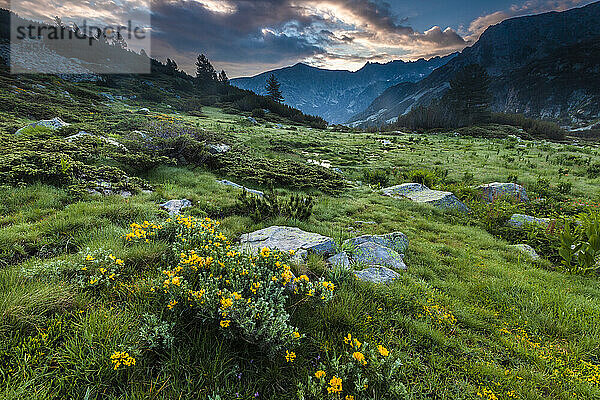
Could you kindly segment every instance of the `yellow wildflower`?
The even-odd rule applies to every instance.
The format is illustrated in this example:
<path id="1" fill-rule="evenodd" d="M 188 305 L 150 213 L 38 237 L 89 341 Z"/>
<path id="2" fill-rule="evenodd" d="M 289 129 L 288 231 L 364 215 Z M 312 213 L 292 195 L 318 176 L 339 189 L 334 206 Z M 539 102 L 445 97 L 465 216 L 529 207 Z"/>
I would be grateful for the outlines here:
<path id="1" fill-rule="evenodd" d="M 354 352 L 352 355 L 353 358 L 363 365 L 366 365 L 367 362 L 364 355 L 360 352 Z"/>
<path id="2" fill-rule="evenodd" d="M 380 354 L 384 357 L 385 357 L 389 356 L 389 352 L 386 348 L 381 345 L 377 345 L 379 346 L 377 347 Z"/>
<path id="3" fill-rule="evenodd" d="M 337 393 L 342 392 L 342 379 L 335 376 L 333 376 L 329 383 L 330 386 L 327 389 L 328 393 Z"/>
<path id="4" fill-rule="evenodd" d="M 285 357 L 287 362 L 294 362 L 296 356 L 295 352 L 290 352 L 286 350 L 286 355 Z"/>

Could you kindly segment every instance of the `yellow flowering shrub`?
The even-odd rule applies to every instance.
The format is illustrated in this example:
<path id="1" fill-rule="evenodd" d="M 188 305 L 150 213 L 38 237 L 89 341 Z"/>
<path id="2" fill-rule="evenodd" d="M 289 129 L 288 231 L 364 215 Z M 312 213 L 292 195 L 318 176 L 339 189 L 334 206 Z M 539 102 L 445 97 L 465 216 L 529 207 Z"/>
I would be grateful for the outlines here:
<path id="1" fill-rule="evenodd" d="M 382 345 L 373 346 L 354 337 L 350 333 L 343 339 L 345 351 L 338 355 L 326 351 L 321 363 L 317 365 L 317 370 L 309 378 L 306 385 L 300 387 L 301 398 L 310 399 L 334 398 L 339 399 L 369 399 L 374 398 L 391 400 L 401 398 L 406 394 L 406 388 L 400 381 L 399 375 L 401 366 L 398 356 Z"/>
<path id="2" fill-rule="evenodd" d="M 333 283 L 322 280 L 312 281 L 306 276 L 295 278 L 288 262 L 291 254 L 265 248 L 257 254 L 242 252 L 219 231 L 219 223 L 208 218 L 201 219 L 179 216 L 168 220 L 163 224 L 147 222 L 137 225 L 131 224 L 136 230 L 139 225 L 151 230 L 155 225 L 157 234 L 148 236 L 147 232 L 135 232 L 124 238 L 130 242 L 165 240 L 171 243 L 171 252 L 166 257 L 166 265 L 152 290 L 160 299 L 174 320 L 196 318 L 223 331 L 223 335 L 256 345 L 269 352 L 282 352 L 298 343 L 302 336 L 289 322 L 290 316 L 286 308 L 291 297 L 301 296 L 321 302 L 331 300 L 335 287 Z M 293 362 L 296 354 L 287 350 L 286 361 Z"/>

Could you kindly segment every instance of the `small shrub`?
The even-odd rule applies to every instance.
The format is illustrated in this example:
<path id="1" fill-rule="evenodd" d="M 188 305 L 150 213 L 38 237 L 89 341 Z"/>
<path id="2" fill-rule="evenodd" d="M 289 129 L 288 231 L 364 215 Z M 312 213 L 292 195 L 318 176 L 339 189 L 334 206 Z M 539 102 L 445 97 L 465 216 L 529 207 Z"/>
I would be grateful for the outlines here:
<path id="1" fill-rule="evenodd" d="M 312 210 L 314 205 L 314 200 L 312 196 L 305 196 L 294 194 L 288 198 L 281 198 L 273 191 L 268 192 L 261 196 L 249 194 L 244 190 L 238 197 L 236 207 L 237 212 L 241 214 L 250 216 L 256 222 L 266 219 L 281 216 L 302 221 L 308 220 L 312 214 Z"/>
<path id="2" fill-rule="evenodd" d="M 388 186 L 390 181 L 390 176 L 388 171 L 383 169 L 364 169 L 362 178 L 364 182 L 368 184 L 377 186 L 382 187 Z"/>
<path id="3" fill-rule="evenodd" d="M 413 170 L 409 172 L 408 177 L 409 181 L 415 183 L 419 183 L 426 186 L 430 188 L 437 182 L 438 178 L 434 172 L 428 170 L 422 169 L 416 169 L 418 170 Z"/>
<path id="4" fill-rule="evenodd" d="M 304 300 L 327 301 L 333 298 L 334 284 L 323 279 L 311 281 L 305 274 L 295 279 L 288 262 L 293 252 L 288 254 L 264 248 L 256 255 L 236 251 L 229 240 L 219 231 L 219 223 L 208 218 L 200 219 L 179 216 L 174 219 L 170 219 L 164 224 L 146 224 L 164 227 L 153 231 L 156 235 L 149 235 L 143 224 L 132 224 L 132 231 L 124 237 L 130 242 L 140 242 L 164 240 L 171 244 L 171 251 L 165 255 L 165 266 L 151 291 L 156 295 L 155 300 L 162 304 L 170 319 L 176 323 L 187 324 L 195 320 L 206 326 L 220 330 L 223 336 L 236 341 L 243 341 L 258 347 L 269 354 L 280 353 L 285 350 L 288 358 L 294 353 L 287 350 L 296 345 L 302 336 L 290 323 L 290 315 L 287 309 L 288 301 L 295 296 L 302 296 Z"/>

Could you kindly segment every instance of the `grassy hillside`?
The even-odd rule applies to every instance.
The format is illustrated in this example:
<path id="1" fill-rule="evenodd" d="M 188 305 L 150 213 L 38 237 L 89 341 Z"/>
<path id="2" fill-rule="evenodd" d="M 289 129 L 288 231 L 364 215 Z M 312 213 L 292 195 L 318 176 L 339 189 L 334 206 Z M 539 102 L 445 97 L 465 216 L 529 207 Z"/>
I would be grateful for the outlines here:
<path id="1" fill-rule="evenodd" d="M 153 87 L 135 80 L 114 88 L 34 76 L 17 78 L 1 76 L 0 151 L 0 398 L 12 399 L 146 399 L 198 398 L 203 399 L 600 399 L 600 285 L 597 274 L 567 273 L 557 252 L 561 221 L 596 208 L 600 198 L 600 149 L 590 145 L 561 144 L 528 140 L 519 129 L 499 125 L 475 128 L 456 134 L 359 133 L 310 128 L 269 112 L 254 125 L 242 111 L 190 104 L 191 95 L 174 87 L 167 76 L 147 77 Z M 390 286 L 361 283 L 349 272 L 329 268 L 322 257 L 312 256 L 299 266 L 289 262 L 285 254 L 267 253 L 253 259 L 232 252 L 240 234 L 273 225 L 293 226 L 342 240 L 360 235 L 403 231 L 411 241 L 405 259 L 408 269 Z M 240 203 L 238 190 L 216 182 L 225 178 L 254 189 L 275 190 L 280 196 L 311 195 L 316 203 L 308 220 L 300 221 L 285 214 L 253 219 Z M 380 195 L 379 187 L 417 180 L 456 193 L 473 211 L 462 215 Z M 494 181 L 523 183 L 533 201 L 526 204 L 500 200 L 489 205 L 478 201 L 472 187 Z M 506 219 L 516 212 L 557 219 L 556 230 L 505 228 Z M 299 280 L 300 293 L 286 293 L 268 282 L 286 280 L 288 265 L 297 278 L 305 274 L 322 296 L 307 296 L 312 287 Z M 185 220 L 171 218 L 157 205 L 169 199 L 191 199 Z M 59 116 L 71 125 L 56 131 L 38 127 L 14 136 L 16 130 L 35 120 Z M 529 242 L 543 258 L 533 262 L 508 245 Z M 216 155 L 207 150 L 207 144 L 227 144 L 231 150 Z M 80 131 L 96 134 L 71 143 L 64 139 Z M 190 292 L 180 291 L 178 266 Z M 191 257 L 193 248 L 203 261 L 181 263 Z M 107 137 L 127 147 L 128 151 L 97 137 Z M 89 192 L 109 189 L 115 194 L 104 196 Z M 111 101 L 100 92 L 128 98 Z M 490 138 L 473 138 L 476 129 Z M 144 94 L 149 86 L 158 97 Z"/>

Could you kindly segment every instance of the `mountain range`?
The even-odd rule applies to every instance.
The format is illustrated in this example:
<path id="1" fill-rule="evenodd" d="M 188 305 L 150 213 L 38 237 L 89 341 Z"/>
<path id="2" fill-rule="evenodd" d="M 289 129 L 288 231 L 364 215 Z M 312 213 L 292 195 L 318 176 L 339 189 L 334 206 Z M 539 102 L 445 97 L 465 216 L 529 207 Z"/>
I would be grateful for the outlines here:
<path id="1" fill-rule="evenodd" d="M 368 63 L 362 68 L 355 72 L 340 70 L 326 70 L 299 63 L 293 66 L 266 72 L 253 77 L 232 79 L 231 84 L 240 88 L 254 91 L 258 94 L 266 94 L 265 87 L 268 78 L 272 73 L 279 80 L 286 104 L 299 109 L 305 113 L 322 117 L 330 123 L 345 123 L 356 114 L 366 109 L 372 101 L 380 95 L 388 88 L 402 82 L 416 82 L 427 76 L 434 70 L 454 58 L 456 54 L 443 57 L 436 57 L 429 60 L 422 59 L 412 62 L 406 62 L 399 60 L 383 63 Z"/>
<path id="2" fill-rule="evenodd" d="M 460 69 L 469 64 L 481 64 L 491 77 L 490 89 L 493 96 L 492 109 L 499 112 L 522 113 L 529 117 L 555 120 L 565 125 L 576 126 L 592 121 L 600 117 L 600 1 L 586 6 L 562 12 L 552 12 L 531 16 L 513 18 L 488 28 L 474 45 L 465 49 L 458 55 L 423 79 L 417 82 L 403 82 L 388 88 L 363 111 L 350 119 L 350 125 L 359 127 L 378 126 L 395 120 L 398 116 L 408 112 L 417 105 L 426 105 L 435 99 L 439 99 L 449 87 L 449 82 Z"/>

